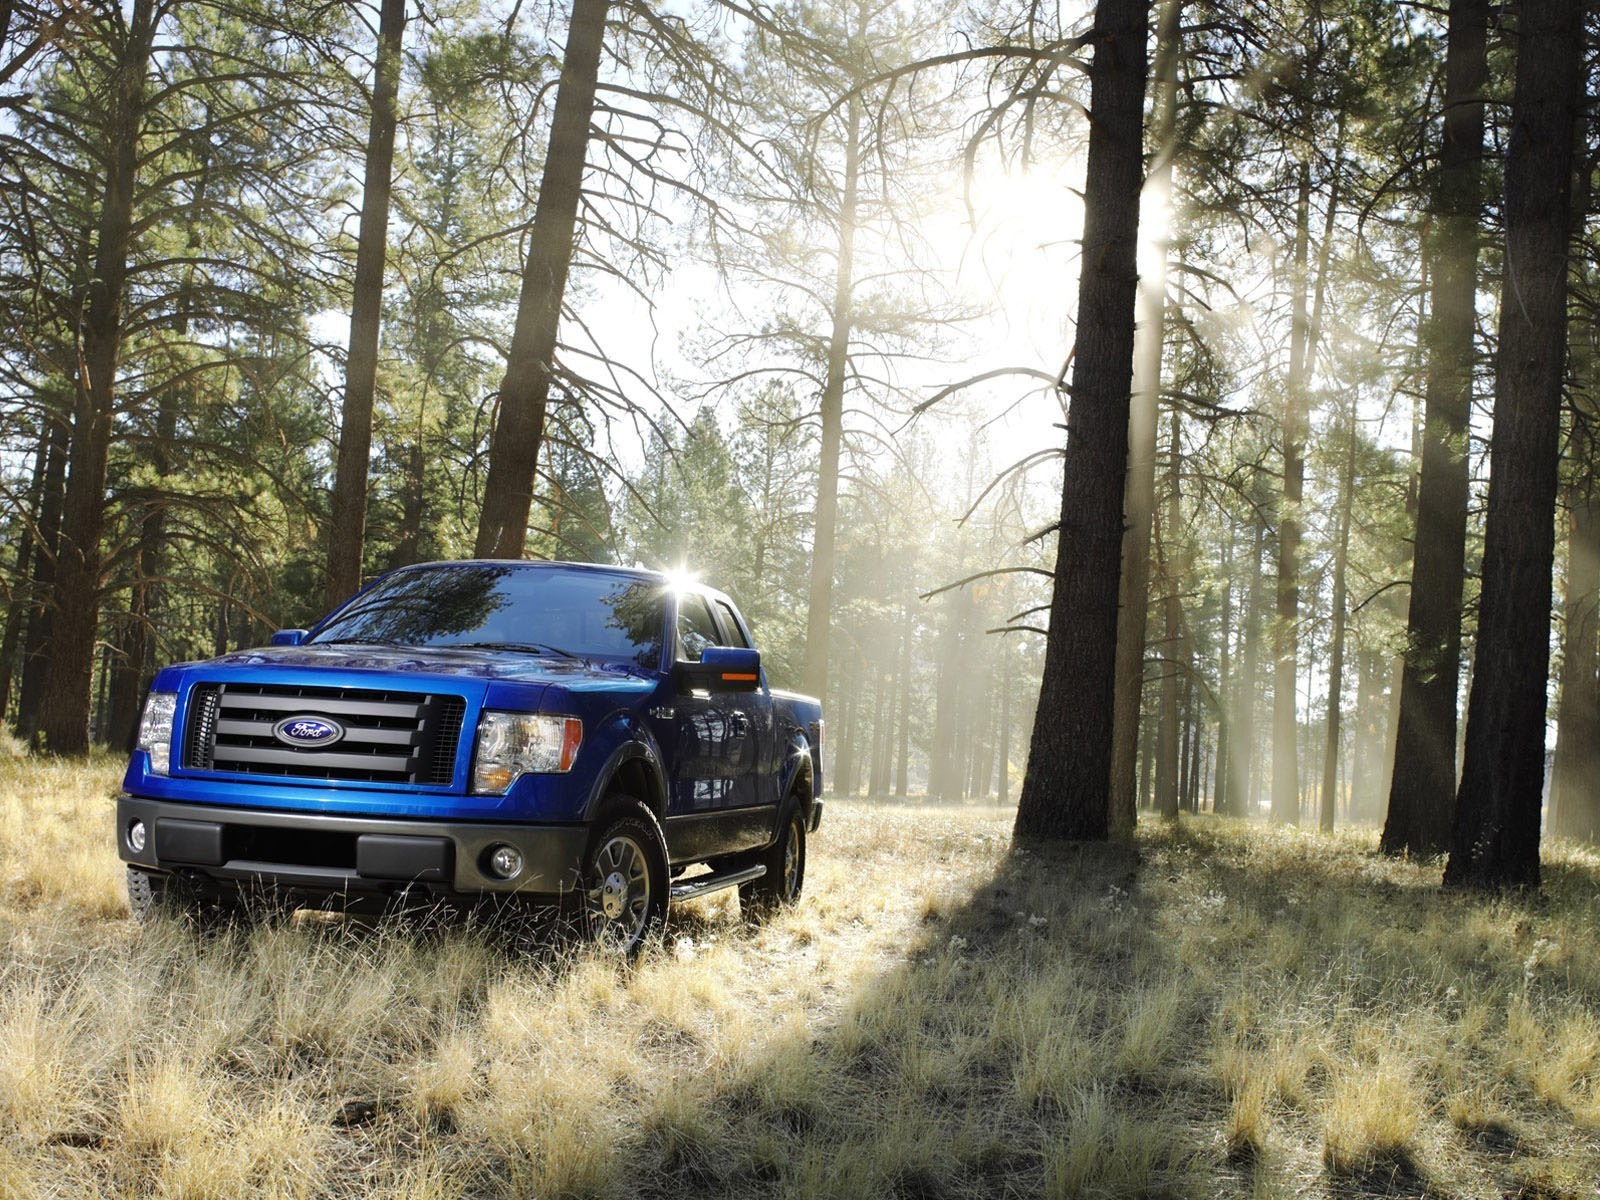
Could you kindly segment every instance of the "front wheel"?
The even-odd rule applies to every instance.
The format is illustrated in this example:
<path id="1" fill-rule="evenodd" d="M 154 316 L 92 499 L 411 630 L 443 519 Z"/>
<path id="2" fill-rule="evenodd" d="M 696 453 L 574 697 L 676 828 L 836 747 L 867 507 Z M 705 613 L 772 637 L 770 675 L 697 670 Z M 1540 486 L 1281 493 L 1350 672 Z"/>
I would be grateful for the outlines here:
<path id="1" fill-rule="evenodd" d="M 189 921 L 203 929 L 215 928 L 224 924 L 239 911 L 238 907 L 200 894 L 185 880 L 177 875 L 153 873 L 129 866 L 126 875 L 129 904 L 134 920 L 141 925 L 152 924 L 164 916 Z"/>
<path id="2" fill-rule="evenodd" d="M 791 803 L 786 810 L 779 837 L 757 860 L 767 867 L 765 874 L 739 887 L 741 911 L 755 920 L 766 919 L 796 904 L 802 894 L 806 860 L 806 834 L 804 813 L 798 803 Z"/>
<path id="3" fill-rule="evenodd" d="M 584 929 L 591 940 L 628 958 L 636 956 L 648 940 L 660 931 L 666 917 L 669 881 L 665 841 L 658 822 L 647 808 L 635 801 L 627 801 L 608 808 L 608 816 L 602 818 L 585 857 L 582 878 Z"/>

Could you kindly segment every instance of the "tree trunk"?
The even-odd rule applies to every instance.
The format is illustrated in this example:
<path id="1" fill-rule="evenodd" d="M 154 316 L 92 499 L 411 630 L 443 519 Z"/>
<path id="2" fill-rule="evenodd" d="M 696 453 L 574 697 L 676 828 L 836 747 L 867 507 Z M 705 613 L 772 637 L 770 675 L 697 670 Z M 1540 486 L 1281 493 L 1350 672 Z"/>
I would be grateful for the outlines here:
<path id="1" fill-rule="evenodd" d="M 1182 756 L 1179 793 L 1181 810 L 1192 813 L 1197 812 L 1196 795 L 1197 770 L 1199 759 L 1199 736 L 1201 722 L 1197 719 L 1192 658 L 1185 638 L 1183 644 L 1183 670 L 1182 677 L 1184 696 L 1182 707 L 1181 735 Z"/>
<path id="2" fill-rule="evenodd" d="M 29 585 L 51 440 L 49 432 L 50 414 L 46 411 L 40 417 L 40 432 L 35 454 L 34 466 L 24 504 L 25 521 L 21 522 L 16 537 L 15 576 L 17 582 L 6 611 L 3 634 L 0 638 L 0 720 L 9 712 L 13 679 L 17 666 L 17 654 L 24 615 L 30 610 L 32 590 Z"/>
<path id="3" fill-rule="evenodd" d="M 505 374 L 500 388 L 498 417 L 492 435 L 475 551 L 477 557 L 522 558 L 544 428 L 564 295 L 571 264 L 609 0 L 574 0 L 561 77 L 557 89 L 551 130 Z"/>
<path id="4" fill-rule="evenodd" d="M 1261 627 L 1264 604 L 1262 582 L 1267 527 L 1252 504 L 1251 528 L 1252 532 L 1250 574 L 1244 601 L 1242 661 L 1232 700 L 1234 736 L 1230 740 L 1231 762 L 1228 773 L 1229 789 L 1226 809 L 1231 816 L 1246 817 L 1254 816 L 1256 792 L 1256 717 L 1259 688 Z"/>
<path id="5" fill-rule="evenodd" d="M 1540 876 L 1539 854 L 1554 533 L 1553 514 L 1557 490 L 1561 405 L 1566 343 L 1567 250 L 1571 221 L 1573 134 L 1583 99 L 1582 55 L 1584 5 L 1581 0 L 1543 0 L 1520 5 L 1520 37 L 1505 187 L 1506 281 L 1501 317 L 1479 624 L 1468 712 L 1465 758 L 1444 882 L 1452 885 L 1537 887 Z"/>
<path id="6" fill-rule="evenodd" d="M 330 610 L 360 588 L 376 375 L 379 347 L 401 55 L 406 16 L 406 0 L 382 0 L 364 171 L 364 189 L 352 302 L 345 391 L 332 500 L 324 602 Z"/>
<path id="7" fill-rule="evenodd" d="M 1297 681 L 1299 604 L 1299 563 L 1307 417 L 1305 392 L 1309 373 L 1307 272 L 1309 239 L 1310 167 L 1302 163 L 1299 174 L 1293 261 L 1293 311 L 1282 435 L 1282 491 L 1279 515 L 1273 698 L 1272 821 L 1293 824 L 1299 820 Z"/>
<path id="8" fill-rule="evenodd" d="M 1106 839 L 1109 834 L 1109 797 L 1121 547 L 1137 285 L 1136 256 L 1142 163 L 1142 122 L 1150 0 L 1099 0 L 1089 38 L 1093 51 L 1083 247 L 1058 543 L 1043 675 L 1015 829 L 1018 839 Z"/>
<path id="9" fill-rule="evenodd" d="M 1165 310 L 1180 31 L 1181 0 L 1161 0 L 1155 73 L 1155 112 L 1150 141 L 1153 160 L 1144 192 L 1156 214 L 1154 227 L 1145 236 L 1146 263 L 1140 265 L 1127 476 L 1124 501 L 1125 523 L 1121 554 L 1112 754 L 1110 836 L 1117 839 L 1131 839 L 1137 817 L 1138 720 L 1141 706 L 1146 648 L 1157 432 L 1165 326 Z"/>
<path id="10" fill-rule="evenodd" d="M 1185 712 L 1189 746 L 1184 789 L 1184 809 L 1193 815 L 1200 811 L 1199 796 L 1204 757 L 1203 743 L 1206 723 L 1197 702 L 1192 656 L 1186 656 L 1192 671 L 1187 674 Z"/>
<path id="11" fill-rule="evenodd" d="M 122 303 L 133 232 L 133 206 L 146 78 L 156 22 L 155 0 L 134 0 L 109 91 L 105 175 L 92 279 L 89 285 L 80 341 L 82 366 L 73 415 L 69 472 L 63 508 L 60 550 L 56 567 L 52 647 L 40 715 L 40 733 L 46 750 L 58 754 L 80 754 L 88 751 L 91 690 L 100 603 L 105 494 L 122 336 Z"/>
<path id="12" fill-rule="evenodd" d="M 167 506 L 165 497 L 154 491 L 145 500 L 134 559 L 128 612 L 120 655 L 113 660 L 103 739 L 112 747 L 132 749 L 154 647 L 154 613 L 159 597 L 159 585 L 153 581 L 164 575 L 164 561 L 167 548 Z M 172 450 L 176 446 L 181 397 L 173 384 L 160 388 L 149 461 L 161 489 L 172 469 Z M 193 204 L 195 214 L 203 212 L 210 187 L 211 150 L 208 145 L 199 150 Z M 203 224 L 196 215 L 189 222 L 185 248 L 193 260 L 203 248 Z M 192 260 L 184 272 L 183 293 L 193 294 L 197 268 Z M 191 319 L 186 311 L 174 328 L 180 342 L 190 336 Z M 209 120 L 209 106 L 203 111 Z"/>
<path id="13" fill-rule="evenodd" d="M 1458 691 L 1460 682 L 1462 602 L 1470 469 L 1468 440 L 1473 374 L 1484 117 L 1488 0 L 1450 0 L 1443 134 L 1432 216 L 1434 232 L 1425 247 L 1432 284 L 1424 422 L 1405 659 L 1401 677 L 1392 781 L 1381 849 L 1392 854 L 1434 854 L 1446 848 L 1455 796 Z"/>
<path id="14" fill-rule="evenodd" d="M 106 717 L 106 742 L 117 749 L 132 747 L 152 653 L 152 634 L 158 587 L 151 579 L 162 575 L 167 543 L 167 511 L 164 499 L 153 497 L 140 521 L 140 533 L 134 560 L 134 579 L 130 592 L 130 610 L 120 663 L 114 668 L 109 708 Z M 169 449 L 177 440 L 179 401 L 171 388 L 166 388 L 158 404 L 151 462 L 158 479 L 164 480 L 172 467 Z M 198 231 L 192 231 L 191 249 L 198 249 Z M 180 326 L 180 336 L 187 336 L 187 319 Z"/>
<path id="15" fill-rule="evenodd" d="M 407 464 L 402 490 L 401 520 L 397 538 L 387 566 L 390 570 L 421 562 L 426 478 L 426 456 L 424 448 L 422 423 L 419 419 L 415 438 L 407 452 Z"/>
<path id="16" fill-rule="evenodd" d="M 861 706 L 860 688 L 855 686 L 858 676 L 858 668 L 853 658 L 846 672 L 847 686 L 844 690 L 846 698 L 837 746 L 834 776 L 837 782 L 837 789 L 840 795 L 853 795 L 856 790 L 856 759 L 859 710 Z"/>
<path id="17" fill-rule="evenodd" d="M 847 125 L 842 196 L 838 218 L 838 242 L 831 328 L 827 350 L 826 376 L 820 401 L 821 445 L 803 671 L 803 690 L 821 699 L 826 694 L 836 549 L 839 473 L 842 445 L 842 414 L 850 342 L 853 335 L 853 261 L 860 166 L 861 100 L 853 95 L 847 102 Z"/>
<path id="18" fill-rule="evenodd" d="M 1184 681 L 1180 667 L 1180 648 L 1183 642 L 1183 616 L 1180 596 L 1181 580 L 1177 564 L 1177 531 L 1180 520 L 1180 458 L 1179 417 L 1175 410 L 1171 416 L 1172 434 L 1167 473 L 1167 506 L 1158 540 L 1158 548 L 1161 570 L 1163 625 L 1163 644 L 1156 774 L 1157 805 L 1161 816 L 1168 821 L 1177 821 L 1184 784 L 1185 742 L 1179 716 L 1179 687 Z"/>
<path id="19" fill-rule="evenodd" d="M 1352 820 L 1364 820 L 1378 809 L 1376 796 L 1385 781 L 1382 766 L 1383 658 L 1379 652 L 1360 643 L 1358 638 L 1356 657 L 1356 703 L 1349 780 L 1350 797 L 1348 807 Z"/>
<path id="20" fill-rule="evenodd" d="M 908 792 L 910 729 L 911 719 L 913 627 L 910 607 L 908 603 L 902 608 L 903 631 L 900 668 L 901 684 L 900 694 L 901 698 L 896 755 L 896 776 L 895 793 L 898 798 L 905 798 Z"/>
<path id="21" fill-rule="evenodd" d="M 1214 813 L 1225 814 L 1230 812 L 1227 800 L 1229 785 L 1229 743 L 1231 678 L 1230 659 L 1233 611 L 1232 606 L 1233 589 L 1232 582 L 1234 529 L 1231 521 L 1225 521 L 1221 563 L 1222 601 L 1220 619 L 1217 728 L 1212 791 L 1212 807 Z"/>
<path id="22" fill-rule="evenodd" d="M 946 616 L 947 623 L 940 639 L 938 674 L 936 685 L 934 734 L 929 756 L 928 794 L 943 799 L 954 798 L 958 787 L 957 748 L 960 721 L 961 689 L 966 674 L 963 659 L 962 629 L 964 624 L 962 607 L 967 599 L 964 590 L 949 594 Z"/>
<path id="23" fill-rule="evenodd" d="M 1600 632 L 1597 628 L 1597 603 L 1600 599 L 1600 497 L 1594 494 L 1592 481 L 1586 479 L 1570 488 L 1561 670 L 1557 726 L 1549 810 L 1551 833 L 1591 841 L 1600 839 Z M 1594 446 L 1581 415 L 1574 431 L 1573 464 L 1586 462 Z"/>
<path id="24" fill-rule="evenodd" d="M 887 723 L 886 714 L 892 714 L 894 697 L 885 672 L 875 662 L 873 671 L 875 682 L 875 699 L 872 732 L 872 751 L 869 774 L 868 795 L 877 798 L 886 794 L 889 770 L 889 741 L 884 730 Z"/>
<path id="25" fill-rule="evenodd" d="M 1005 659 L 1009 657 L 1009 649 L 1002 640 L 1001 659 L 1001 669 L 997 672 L 1000 700 L 999 726 L 996 757 L 998 761 L 996 776 L 997 798 L 996 803 L 1001 806 L 1009 804 L 1009 775 L 1012 734 L 1011 694 L 1013 689 L 1013 674 L 1007 669 Z"/>
<path id="26" fill-rule="evenodd" d="M 1320 817 L 1320 827 L 1323 832 L 1332 832 L 1335 826 L 1338 768 L 1342 715 L 1347 595 L 1347 562 L 1355 480 L 1356 438 L 1355 414 L 1352 407 L 1345 422 L 1346 452 L 1340 487 L 1335 551 L 1329 655 L 1329 683 L 1326 724 L 1326 744 L 1323 765 Z"/>
<path id="27" fill-rule="evenodd" d="M 37 735 L 52 643 L 51 630 L 54 614 L 54 586 L 66 474 L 68 430 L 47 405 L 45 418 L 49 443 L 38 521 L 39 544 L 33 562 L 28 619 L 23 645 L 16 726 L 18 737 L 32 745 Z"/>
<path id="28" fill-rule="evenodd" d="M 1151 722 L 1142 720 L 1140 736 L 1140 755 L 1139 798 L 1141 810 L 1148 811 L 1154 807 L 1154 765 L 1156 756 L 1155 749 L 1156 737 Z"/>
<path id="29" fill-rule="evenodd" d="M 1308 277 L 1311 180 L 1309 164 L 1302 163 L 1299 172 L 1294 253 L 1294 290 L 1283 430 L 1283 473 L 1279 531 L 1274 674 L 1272 821 L 1295 824 L 1300 816 L 1298 685 L 1300 602 L 1300 552 L 1303 535 L 1302 506 L 1304 493 L 1305 449 L 1309 431 L 1309 395 L 1324 308 L 1333 236 L 1340 197 L 1345 116 L 1340 112 L 1334 160 L 1314 283 Z M 1308 313 L 1308 291 L 1315 293 Z"/>

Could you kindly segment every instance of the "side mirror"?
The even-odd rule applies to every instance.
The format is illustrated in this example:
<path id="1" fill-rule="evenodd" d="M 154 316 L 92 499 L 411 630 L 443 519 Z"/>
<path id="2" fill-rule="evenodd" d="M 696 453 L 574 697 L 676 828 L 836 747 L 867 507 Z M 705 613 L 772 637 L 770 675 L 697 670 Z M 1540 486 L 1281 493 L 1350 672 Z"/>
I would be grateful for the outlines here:
<path id="1" fill-rule="evenodd" d="M 678 668 L 680 685 L 688 689 L 715 692 L 753 692 L 759 690 L 761 679 L 760 652 L 754 649 L 729 647 L 707 647 L 698 663 L 679 663 Z"/>
<path id="2" fill-rule="evenodd" d="M 271 637 L 271 646 L 298 646 L 304 642 L 309 632 L 305 629 L 285 629 L 274 632 Z"/>

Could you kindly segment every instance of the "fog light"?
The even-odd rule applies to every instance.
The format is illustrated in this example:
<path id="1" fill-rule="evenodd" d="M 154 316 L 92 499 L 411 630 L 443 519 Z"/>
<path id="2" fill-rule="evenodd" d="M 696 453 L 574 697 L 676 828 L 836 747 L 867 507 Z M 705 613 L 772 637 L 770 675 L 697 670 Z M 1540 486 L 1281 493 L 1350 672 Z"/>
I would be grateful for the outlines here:
<path id="1" fill-rule="evenodd" d="M 520 874 L 523 869 L 523 857 L 520 851 L 510 845 L 500 845 L 492 849 L 489 858 L 489 866 L 492 873 L 501 879 L 510 880 Z"/>
<path id="2" fill-rule="evenodd" d="M 136 819 L 130 822 L 127 833 L 128 844 L 134 853 L 141 853 L 145 850 L 147 838 L 146 826 L 142 820 Z"/>

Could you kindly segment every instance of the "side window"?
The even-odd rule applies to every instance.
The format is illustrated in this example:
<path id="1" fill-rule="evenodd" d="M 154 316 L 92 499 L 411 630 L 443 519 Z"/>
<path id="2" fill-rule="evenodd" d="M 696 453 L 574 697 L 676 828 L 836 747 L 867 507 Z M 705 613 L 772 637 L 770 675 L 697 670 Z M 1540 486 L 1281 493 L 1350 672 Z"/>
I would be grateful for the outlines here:
<path id="1" fill-rule="evenodd" d="M 676 656 L 680 661 L 699 662 L 705 647 L 719 644 L 719 635 L 705 597 L 695 593 L 685 593 L 679 597 L 677 640 L 678 644 Z"/>
<path id="2" fill-rule="evenodd" d="M 725 601 L 717 600 L 718 617 L 728 640 L 726 644 L 734 647 L 751 648 L 751 644 L 731 606 Z"/>

